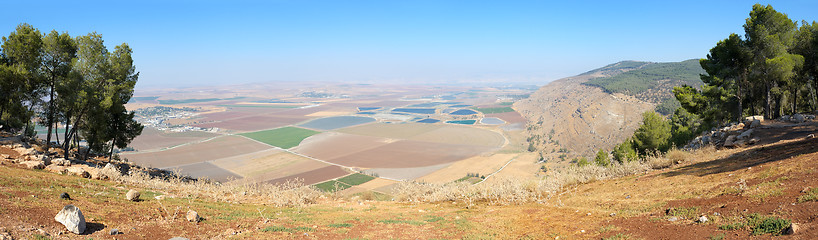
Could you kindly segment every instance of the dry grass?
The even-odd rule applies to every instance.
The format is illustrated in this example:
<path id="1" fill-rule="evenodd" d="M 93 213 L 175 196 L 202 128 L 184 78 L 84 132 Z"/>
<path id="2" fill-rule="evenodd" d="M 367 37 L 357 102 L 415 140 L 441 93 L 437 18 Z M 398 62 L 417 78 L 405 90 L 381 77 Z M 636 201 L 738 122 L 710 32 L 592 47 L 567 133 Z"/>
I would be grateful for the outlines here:
<path id="1" fill-rule="evenodd" d="M 399 201 L 424 202 L 462 201 L 468 204 L 482 202 L 492 204 L 519 204 L 531 202 L 543 202 L 560 193 L 564 187 L 601 180 L 616 178 L 647 172 L 653 169 L 660 169 L 669 167 L 677 163 L 681 163 L 689 160 L 696 154 L 680 150 L 673 150 L 665 154 L 653 154 L 640 161 L 625 162 L 621 164 L 615 163 L 608 167 L 593 165 L 580 167 L 574 166 L 549 172 L 546 176 L 538 179 L 528 179 L 509 177 L 488 181 L 475 185 L 465 182 L 443 183 L 401 182 L 395 189 L 395 199 Z"/>
<path id="2" fill-rule="evenodd" d="M 299 207 L 316 202 L 322 194 L 314 189 L 299 182 L 290 182 L 280 185 L 247 182 L 231 184 L 222 184 L 203 180 L 195 181 L 177 177 L 163 178 L 152 177 L 144 171 L 132 171 L 124 175 L 113 168 L 103 168 L 102 174 L 117 182 L 134 185 L 146 188 L 169 192 L 180 195 L 210 199 L 230 203 L 249 203 L 270 204 L 279 207 Z"/>

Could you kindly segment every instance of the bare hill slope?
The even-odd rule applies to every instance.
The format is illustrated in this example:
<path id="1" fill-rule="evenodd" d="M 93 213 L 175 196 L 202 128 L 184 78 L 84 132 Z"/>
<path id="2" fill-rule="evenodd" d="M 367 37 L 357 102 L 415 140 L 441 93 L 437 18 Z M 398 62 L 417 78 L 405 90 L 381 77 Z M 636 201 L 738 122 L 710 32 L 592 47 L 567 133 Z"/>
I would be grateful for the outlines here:
<path id="1" fill-rule="evenodd" d="M 530 125 L 527 129 L 530 143 L 536 150 L 548 154 L 564 148 L 570 151 L 569 156 L 588 155 L 601 148 L 608 149 L 630 136 L 640 124 L 642 112 L 654 109 L 654 104 L 620 93 L 609 93 L 598 87 L 581 84 L 593 78 L 609 76 L 636 69 L 634 68 L 624 68 L 612 69 L 607 67 L 577 76 L 554 81 L 541 88 L 527 99 L 515 103 L 515 107 L 528 121 Z M 621 62 L 622 66 L 627 66 L 629 62 Z"/>

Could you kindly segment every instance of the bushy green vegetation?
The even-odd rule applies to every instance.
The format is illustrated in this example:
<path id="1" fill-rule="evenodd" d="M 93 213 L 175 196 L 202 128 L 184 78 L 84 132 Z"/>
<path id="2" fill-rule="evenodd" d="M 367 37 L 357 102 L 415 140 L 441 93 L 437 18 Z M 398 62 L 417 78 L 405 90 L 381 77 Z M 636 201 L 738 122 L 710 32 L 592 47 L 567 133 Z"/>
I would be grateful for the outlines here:
<path id="1" fill-rule="evenodd" d="M 654 112 L 645 112 L 643 115 L 643 124 L 638 128 L 634 134 L 633 141 L 634 148 L 641 154 L 645 154 L 657 150 L 664 152 L 669 149 L 670 130 L 671 130 L 669 122 L 660 115 Z"/>
<path id="2" fill-rule="evenodd" d="M 669 98 L 667 98 L 663 99 L 661 103 L 655 107 L 655 111 L 663 115 L 670 115 L 674 113 L 676 109 L 677 109 L 682 106 L 681 105 L 679 101 L 673 97 Z"/>
<path id="3" fill-rule="evenodd" d="M 814 201 L 818 201 L 818 188 L 811 188 L 803 195 L 798 198 L 798 202 L 803 203 L 803 202 Z"/>
<path id="4" fill-rule="evenodd" d="M 509 112 L 514 112 L 514 110 L 510 107 L 496 107 L 492 108 L 474 108 L 474 109 L 483 113 L 486 114 L 504 113 Z"/>
<path id="5" fill-rule="evenodd" d="M 600 166 L 608 167 L 611 163 L 609 158 L 608 153 L 601 149 L 597 152 L 597 154 L 595 158 L 594 163 Z"/>
<path id="6" fill-rule="evenodd" d="M 699 75 L 704 73 L 704 72 L 696 59 L 692 59 L 681 62 L 655 63 L 642 64 L 641 68 L 636 69 L 626 72 L 608 77 L 595 78 L 588 81 L 584 84 L 602 88 L 609 92 L 618 93 L 622 93 L 632 95 L 659 87 L 659 81 L 670 79 L 682 82 L 684 84 L 695 86 L 702 84 Z M 637 62 L 625 64 L 628 65 L 635 65 L 640 64 Z"/>
<path id="7" fill-rule="evenodd" d="M 774 119 L 785 114 L 793 114 L 807 110 L 812 111 L 818 109 L 818 97 L 815 93 L 818 88 L 818 51 L 818 24 L 803 21 L 800 27 L 785 14 L 776 11 L 769 5 L 756 4 L 746 20 L 744 38 L 738 34 L 732 34 L 717 43 L 710 51 L 705 59 L 701 59 L 700 64 L 707 73 L 701 77 L 705 85 L 700 90 L 687 86 L 674 88 L 674 94 L 687 111 L 702 116 L 706 124 L 720 125 L 729 121 L 741 120 L 743 116 L 763 113 L 766 119 Z"/>
<path id="8" fill-rule="evenodd" d="M 285 149 L 287 149 L 299 145 L 302 140 L 308 137 L 320 133 L 316 131 L 294 127 L 285 127 L 276 129 L 240 134 L 241 135 L 255 140 L 260 142 Z"/>

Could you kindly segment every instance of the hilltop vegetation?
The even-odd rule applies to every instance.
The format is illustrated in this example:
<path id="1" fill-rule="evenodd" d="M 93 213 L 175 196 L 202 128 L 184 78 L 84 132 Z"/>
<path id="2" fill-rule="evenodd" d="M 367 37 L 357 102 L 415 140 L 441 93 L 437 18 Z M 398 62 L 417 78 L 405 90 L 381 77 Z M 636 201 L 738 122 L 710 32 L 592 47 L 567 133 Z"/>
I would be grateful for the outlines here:
<path id="1" fill-rule="evenodd" d="M 600 87 L 611 93 L 621 93 L 634 96 L 642 100 L 657 103 L 673 98 L 670 89 L 675 86 L 687 85 L 692 86 L 698 86 L 702 84 L 699 76 L 705 72 L 699 64 L 697 58 L 680 62 L 655 63 L 626 61 L 616 65 L 610 65 L 594 71 L 616 72 L 614 70 L 624 71 L 625 72 L 604 77 L 593 78 L 583 84 Z"/>

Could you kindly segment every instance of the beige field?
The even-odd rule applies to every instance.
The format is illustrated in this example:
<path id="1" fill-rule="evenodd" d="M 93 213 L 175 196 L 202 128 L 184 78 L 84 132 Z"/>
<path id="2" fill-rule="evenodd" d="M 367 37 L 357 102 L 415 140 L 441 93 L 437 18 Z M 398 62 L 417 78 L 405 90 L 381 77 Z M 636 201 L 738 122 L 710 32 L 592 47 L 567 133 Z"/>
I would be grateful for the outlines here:
<path id="1" fill-rule="evenodd" d="M 477 156 L 453 163 L 447 167 L 417 179 L 418 181 L 422 181 L 434 183 L 442 183 L 451 182 L 461 178 L 470 173 L 476 173 L 482 175 L 487 175 L 498 170 L 510 160 L 518 156 L 520 154 L 494 154 L 487 156 Z"/>
<path id="2" fill-rule="evenodd" d="M 515 159 L 501 171 L 497 172 L 494 176 L 487 179 L 487 182 L 493 181 L 501 179 L 516 178 L 528 179 L 536 177 L 538 172 L 540 172 L 540 166 L 537 162 L 537 157 L 538 157 L 536 153 L 522 153 L 517 155 Z"/>
<path id="3" fill-rule="evenodd" d="M 484 129 L 472 127 L 458 126 L 445 126 L 415 136 L 410 138 L 412 140 L 429 142 L 453 144 L 459 144 L 480 146 L 495 147 L 503 146 L 505 142 L 505 138 L 499 133 Z"/>
<path id="4" fill-rule="evenodd" d="M 382 146 L 394 141 L 390 139 L 333 132 L 327 132 L 311 136 L 303 140 L 300 145 L 291 150 L 295 152 L 320 159 L 328 159 L 335 158 Z"/>
<path id="5" fill-rule="evenodd" d="M 453 162 L 497 149 L 495 148 L 480 146 L 475 146 L 435 143 L 407 140 L 402 140 L 375 148 L 335 158 L 325 160 L 347 166 L 367 168 L 401 168 L 422 167 Z"/>
<path id="6" fill-rule="evenodd" d="M 270 149 L 272 147 L 238 136 L 223 136 L 207 141 L 178 147 L 161 151 L 145 153 L 135 153 L 121 154 L 122 156 L 139 165 L 160 168 L 164 168 L 191 164 L 210 161 L 222 158 L 241 155 L 248 153 Z"/>
<path id="7" fill-rule="evenodd" d="M 282 184 L 287 182 L 298 181 L 302 182 L 304 184 L 309 185 L 326 181 L 332 179 L 344 176 L 351 173 L 346 170 L 338 166 L 330 165 L 324 167 L 296 174 L 288 175 L 284 177 L 274 178 L 262 182 L 278 184 Z"/>
<path id="8" fill-rule="evenodd" d="M 408 139 L 443 127 L 443 125 L 432 124 L 414 123 L 393 124 L 385 123 L 374 123 L 338 130 L 338 132 L 377 137 L 399 139 Z"/>

